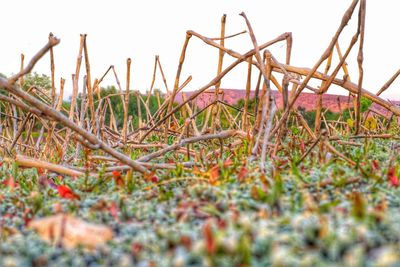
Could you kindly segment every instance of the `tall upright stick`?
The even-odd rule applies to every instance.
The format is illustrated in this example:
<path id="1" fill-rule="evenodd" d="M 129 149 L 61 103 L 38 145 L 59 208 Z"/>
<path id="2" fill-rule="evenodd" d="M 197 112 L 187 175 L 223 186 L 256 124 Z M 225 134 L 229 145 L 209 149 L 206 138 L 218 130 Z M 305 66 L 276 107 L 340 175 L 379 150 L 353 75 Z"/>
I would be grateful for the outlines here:
<path id="1" fill-rule="evenodd" d="M 74 116 L 75 110 L 76 100 L 78 93 L 79 86 L 78 85 L 80 71 L 82 60 L 82 55 L 85 41 L 86 35 L 82 34 L 80 36 L 80 45 L 76 63 L 76 67 L 75 74 L 72 74 L 72 78 L 73 88 L 70 105 L 69 114 L 68 118 L 70 121 L 74 121 Z M 66 134 L 65 141 L 63 147 L 63 151 L 66 151 L 69 143 L 71 133 L 72 129 L 68 128 Z"/>
<path id="2" fill-rule="evenodd" d="M 130 84 L 130 74 L 131 60 L 129 57 L 127 60 L 127 69 L 126 84 L 126 88 L 124 102 L 124 106 L 125 106 L 124 110 L 123 127 L 122 131 L 123 143 L 126 144 L 127 138 L 127 134 L 128 126 L 127 128 L 129 106 L 129 102 L 130 94 L 129 96 Z"/>
<path id="3" fill-rule="evenodd" d="M 211 118 L 213 122 L 212 127 L 212 131 L 214 132 L 216 128 L 219 124 L 218 115 L 217 117 L 219 107 L 219 103 L 217 101 L 216 103 L 212 108 L 212 116 Z M 223 47 L 225 46 L 225 32 L 226 18 L 226 14 L 225 14 L 221 17 L 221 21 L 220 46 Z M 223 59 L 225 52 L 221 49 L 219 49 L 219 57 L 218 62 L 217 75 L 221 74 L 223 63 Z M 215 86 L 215 99 L 217 100 L 219 96 L 220 91 L 221 79 Z"/>
<path id="4" fill-rule="evenodd" d="M 168 102 L 167 114 L 171 113 L 173 103 L 178 89 L 179 87 L 179 82 L 183 64 L 185 59 L 186 51 L 189 41 L 192 35 L 191 34 L 187 32 L 184 44 L 181 53 L 179 61 L 179 63 L 175 80 L 174 86 L 169 103 Z M 168 115 L 168 117 L 164 132 L 164 137 L 167 141 L 168 129 L 170 125 L 170 118 Z"/>
<path id="5" fill-rule="evenodd" d="M 53 47 L 51 47 L 50 50 L 50 57 L 51 75 L 51 100 L 53 104 L 55 101 L 55 71 L 54 56 Z M 52 38 L 53 36 L 53 34 L 51 32 L 49 35 L 49 38 Z"/>
<path id="6" fill-rule="evenodd" d="M 362 93 L 363 73 L 363 52 L 364 38 L 365 26 L 366 4 L 366 0 L 360 0 L 359 20 L 360 42 L 358 55 L 357 58 L 359 72 L 358 87 L 357 101 L 356 116 L 356 128 L 355 132 L 356 136 L 358 134 L 360 129 L 361 113 L 361 97 Z"/>
<path id="7" fill-rule="evenodd" d="M 248 121 L 247 116 L 249 101 L 251 86 L 251 75 L 252 65 L 251 60 L 252 62 L 252 57 L 249 57 L 248 62 L 247 83 L 246 81 L 246 93 L 244 103 L 242 118 L 242 127 L 243 131 L 247 131 L 248 125 Z"/>
<path id="8" fill-rule="evenodd" d="M 96 131 L 96 125 L 93 97 L 93 93 L 91 81 L 91 74 L 89 58 L 87 46 L 87 40 L 86 35 L 85 33 L 84 46 L 85 65 L 86 67 L 87 91 L 88 103 L 91 115 L 92 128 L 95 133 Z"/>

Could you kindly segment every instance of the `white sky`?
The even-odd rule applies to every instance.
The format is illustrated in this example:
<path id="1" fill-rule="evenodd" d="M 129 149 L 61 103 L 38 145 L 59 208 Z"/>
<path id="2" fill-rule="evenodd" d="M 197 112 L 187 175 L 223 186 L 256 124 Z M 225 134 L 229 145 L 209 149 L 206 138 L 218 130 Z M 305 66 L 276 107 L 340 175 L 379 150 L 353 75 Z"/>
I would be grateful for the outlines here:
<path id="1" fill-rule="evenodd" d="M 55 59 L 57 86 L 60 77 L 67 78 L 65 89 L 68 95 L 71 91 L 71 74 L 75 72 L 75 64 L 79 46 L 79 33 L 86 33 L 93 80 L 101 77 L 111 64 L 115 66 L 124 89 L 127 57 L 132 58 L 131 88 L 144 91 L 150 87 L 155 55 L 159 55 L 170 89 L 173 85 L 180 53 L 185 37 L 186 30 L 193 30 L 208 37 L 218 37 L 220 30 L 220 19 L 223 14 L 227 14 L 226 34 L 229 35 L 247 29 L 244 20 L 239 14 L 242 10 L 246 13 L 251 22 L 259 44 L 266 42 L 285 32 L 293 32 L 292 66 L 312 67 L 326 48 L 340 23 L 343 14 L 352 1 L 348 0 L 203 0 L 199 1 L 161 0 L 140 1 L 116 0 L 112 1 L 100 0 L 95 1 L 71 0 L 67 1 L 45 0 L 3 0 L 1 4 L 2 38 L 0 46 L 0 72 L 8 75 L 19 70 L 20 53 L 24 53 L 27 61 L 46 43 L 49 32 L 53 32 L 62 41 L 55 49 Z M 400 25 L 400 1 L 394 0 L 376 1 L 367 1 L 366 28 L 364 55 L 364 88 L 376 92 L 400 67 L 400 37 L 398 29 Z M 195 90 L 209 82 L 216 74 L 218 55 L 218 50 L 209 47 L 193 36 L 188 48 L 181 78 L 182 83 L 190 74 L 194 77 L 186 90 Z M 246 63 L 222 80 L 222 88 L 245 89 L 246 73 Z M 226 40 L 226 46 L 240 52 L 245 52 L 253 47 L 248 34 Z M 357 10 L 339 41 L 344 52 L 356 29 Z M 358 73 L 356 58 L 358 43 L 347 61 L 349 66 L 351 79 L 356 82 Z M 400 81 L 396 81 L 382 97 L 400 100 L 399 88 Z M 285 47 L 282 43 L 271 47 L 271 51 L 279 61 L 284 62 Z M 36 67 L 35 71 L 50 75 L 49 56 L 47 55 Z M 157 73 L 158 79 L 154 87 L 164 89 L 160 73 Z M 108 79 L 103 82 L 102 86 L 116 84 L 111 74 Z M 345 93 L 332 87 L 330 93 Z M 224 67 L 232 62 L 227 55 Z M 256 82 L 256 70 L 254 74 L 253 86 Z"/>

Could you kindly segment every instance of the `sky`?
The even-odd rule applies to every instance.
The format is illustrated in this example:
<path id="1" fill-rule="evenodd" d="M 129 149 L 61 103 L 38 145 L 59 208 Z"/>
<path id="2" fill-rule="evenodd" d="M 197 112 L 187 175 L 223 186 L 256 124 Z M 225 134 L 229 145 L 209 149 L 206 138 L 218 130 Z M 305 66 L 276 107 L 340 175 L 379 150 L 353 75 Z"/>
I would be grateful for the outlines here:
<path id="1" fill-rule="evenodd" d="M 244 10 L 252 25 L 259 44 L 266 42 L 285 32 L 293 32 L 292 65 L 311 68 L 319 58 L 328 45 L 337 29 L 344 13 L 350 4 L 350 0 L 206 0 L 199 1 L 181 0 L 155 0 L 141 1 L 131 0 L 97 1 L 83 0 L 3 0 L 1 4 L 2 38 L 0 48 L 0 72 L 8 75 L 19 70 L 20 54 L 24 53 L 27 61 L 46 43 L 50 31 L 62 41 L 54 48 L 57 89 L 61 77 L 66 79 L 65 89 L 67 97 L 72 91 L 71 74 L 75 72 L 75 66 L 79 48 L 79 35 L 86 32 L 92 79 L 100 78 L 110 65 L 114 65 L 124 89 L 126 73 L 126 58 L 132 58 L 131 89 L 145 92 L 151 84 L 155 55 L 159 55 L 169 88 L 173 87 L 180 55 L 187 30 L 193 30 L 207 37 L 218 37 L 220 33 L 220 21 L 223 14 L 227 14 L 226 35 L 237 33 L 247 29 L 244 19 L 238 14 Z M 398 35 L 400 0 L 386 0 L 384 1 L 367 1 L 366 26 L 364 49 L 364 88 L 375 93 L 400 67 L 400 35 Z M 193 78 L 185 90 L 195 90 L 206 84 L 215 77 L 217 70 L 218 50 L 210 47 L 197 38 L 192 37 L 189 44 L 181 77 L 181 83 L 191 74 Z M 247 67 L 244 62 L 222 80 L 221 88 L 245 89 Z M 238 52 L 243 53 L 254 48 L 248 34 L 244 34 L 237 37 L 226 40 L 225 46 Z M 342 50 L 346 49 L 357 27 L 357 10 L 339 40 Z M 352 81 L 358 81 L 357 55 L 358 44 L 356 44 L 347 61 Z M 400 100 L 400 77 L 381 97 Z M 269 49 L 280 62 L 285 62 L 285 43 L 279 43 Z M 33 71 L 50 75 L 49 53 L 37 65 Z M 110 74 L 101 85 L 116 85 L 114 77 Z M 155 87 L 165 91 L 159 71 Z M 328 93 L 346 94 L 345 90 L 332 87 Z M 234 60 L 226 55 L 224 63 L 224 68 Z M 256 82 L 257 71 L 253 70 L 253 89 Z M 331 71 L 338 61 L 335 54 Z M 310 85 L 318 86 L 319 82 L 314 82 Z M 84 75 L 84 64 L 80 76 Z"/>

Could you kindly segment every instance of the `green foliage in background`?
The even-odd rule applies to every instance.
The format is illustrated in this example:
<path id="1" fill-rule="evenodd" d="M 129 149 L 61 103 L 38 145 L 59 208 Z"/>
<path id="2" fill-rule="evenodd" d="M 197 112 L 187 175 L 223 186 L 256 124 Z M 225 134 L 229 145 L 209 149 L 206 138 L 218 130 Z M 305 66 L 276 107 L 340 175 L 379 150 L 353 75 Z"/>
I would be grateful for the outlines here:
<path id="1" fill-rule="evenodd" d="M 23 89 L 26 90 L 27 90 L 32 87 L 37 87 L 43 89 L 50 90 L 51 88 L 51 81 L 50 77 L 44 74 L 39 74 L 35 72 L 33 73 L 28 73 L 28 74 L 24 76 L 24 80 Z"/>
<path id="2" fill-rule="evenodd" d="M 118 128 L 123 126 L 124 111 L 123 106 L 124 104 L 122 100 L 120 95 L 116 95 L 119 93 L 115 86 L 108 86 L 104 88 L 101 88 L 100 93 L 101 98 L 107 97 L 108 95 L 111 103 Z M 128 110 L 128 116 L 132 116 L 133 124 L 136 128 L 138 125 L 138 113 L 137 96 L 135 93 L 131 93 L 130 96 Z M 149 101 L 149 109 L 151 114 L 154 114 L 157 110 L 159 106 L 158 105 L 157 97 L 155 95 L 151 95 Z M 145 106 L 142 101 L 140 104 L 141 110 L 142 120 L 146 120 L 146 111 Z M 78 109 L 79 111 L 81 107 L 82 95 L 80 93 L 77 99 Z M 110 112 L 107 112 L 105 120 L 106 124 L 109 124 L 110 120 Z M 145 103 L 147 99 L 147 95 L 140 95 Z M 161 104 L 164 100 L 160 91 L 159 92 Z M 95 99 L 95 110 L 98 105 L 97 97 Z"/>

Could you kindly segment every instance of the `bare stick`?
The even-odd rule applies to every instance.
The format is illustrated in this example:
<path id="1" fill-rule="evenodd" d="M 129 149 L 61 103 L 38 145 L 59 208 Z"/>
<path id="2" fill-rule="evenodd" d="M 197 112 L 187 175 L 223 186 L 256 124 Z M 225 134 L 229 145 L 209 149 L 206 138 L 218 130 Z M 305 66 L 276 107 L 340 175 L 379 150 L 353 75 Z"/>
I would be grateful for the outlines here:
<path id="1" fill-rule="evenodd" d="M 172 151 L 184 146 L 188 144 L 195 143 L 201 141 L 213 139 L 225 139 L 233 136 L 239 133 L 235 130 L 227 130 L 216 134 L 212 134 L 202 135 L 185 139 L 182 139 L 180 142 L 159 150 L 153 153 L 144 156 L 138 159 L 137 161 L 141 162 L 145 162 L 149 161 L 154 158 L 161 156 L 170 151 Z"/>
<path id="2" fill-rule="evenodd" d="M 362 89 L 362 95 L 377 104 L 383 107 L 392 112 L 397 116 L 400 116 L 400 108 L 393 104 L 379 97 L 365 89 Z M 343 80 L 335 78 L 332 83 L 340 86 L 350 92 L 354 94 L 358 93 L 358 85 L 351 82 L 347 80 Z M 311 70 L 307 68 L 301 68 L 293 66 L 284 65 L 284 67 L 287 71 L 307 76 L 310 75 Z M 329 75 L 325 75 L 322 73 L 315 71 L 312 75 L 312 77 L 321 80 L 327 80 L 331 77 Z M 273 71 L 282 72 L 275 63 L 272 62 Z"/>
<path id="3" fill-rule="evenodd" d="M 82 56 L 86 35 L 82 34 L 80 36 L 80 45 L 76 63 L 76 67 L 75 74 L 72 74 L 72 78 L 73 88 L 70 105 L 69 116 L 69 120 L 74 121 L 74 114 L 76 102 L 76 100 L 78 93 L 79 88 L 78 83 L 81 65 L 82 60 Z M 70 137 L 71 133 L 71 129 L 68 128 L 66 133 L 65 142 L 63 147 L 63 151 L 66 151 L 66 148 L 69 142 Z"/>
<path id="4" fill-rule="evenodd" d="M 328 58 L 332 51 L 335 44 L 344 28 L 348 23 L 359 0 L 353 0 L 353 1 L 349 8 L 348 8 L 343 16 L 341 23 L 330 43 L 327 48 L 321 56 L 320 58 L 308 74 L 299 87 L 297 91 L 289 105 L 288 109 L 284 113 L 279 121 L 272 132 L 276 133 L 285 122 L 289 114 L 290 110 L 293 106 L 295 102 L 314 74 L 322 63 L 324 61 Z"/>
<path id="5" fill-rule="evenodd" d="M 365 22 L 366 4 L 366 0 L 361 0 L 360 3 L 359 20 L 360 42 L 359 50 L 357 58 L 359 72 L 358 87 L 357 99 L 356 118 L 355 133 L 358 134 L 360 130 L 361 114 L 361 99 L 362 93 L 363 73 L 363 48 L 364 42 Z"/>
<path id="6" fill-rule="evenodd" d="M 171 94 L 170 93 L 167 83 L 166 78 L 164 74 L 160 60 L 159 56 L 157 60 L 157 61 L 159 68 L 160 71 L 162 76 L 163 82 L 165 86 L 167 94 Z"/>
<path id="7" fill-rule="evenodd" d="M 244 31 L 242 31 L 238 33 L 226 36 L 224 34 L 224 37 L 220 36 L 222 37 L 210 38 L 210 39 L 214 41 L 218 41 L 219 40 L 232 38 L 238 36 L 247 32 L 245 29 Z M 225 13 L 224 16 L 226 16 Z"/>
<path id="8" fill-rule="evenodd" d="M 220 122 L 217 115 L 219 111 L 218 112 L 219 107 L 218 103 L 212 107 L 212 118 L 211 116 L 212 124 L 212 131 L 214 132 L 217 127 L 219 127 Z M 225 45 L 225 32 L 226 18 L 226 14 L 224 14 L 221 18 L 220 42 L 220 46 L 224 47 Z M 217 70 L 217 75 L 221 73 L 223 64 L 223 60 L 225 53 L 222 49 L 219 49 L 219 54 Z M 217 101 L 220 91 L 221 80 L 215 84 L 215 98 Z"/>
<path id="9" fill-rule="evenodd" d="M 9 154 L 11 154 L 12 151 L 19 138 L 24 130 L 26 125 L 28 121 L 32 117 L 32 113 L 28 113 L 30 114 L 27 114 L 19 128 L 9 148 L 8 149 Z"/>
<path id="10" fill-rule="evenodd" d="M 86 70 L 87 90 L 88 103 L 91 116 L 92 128 L 94 132 L 96 132 L 95 115 L 93 99 L 93 93 L 91 81 L 91 74 L 89 58 L 87 46 L 87 36 L 85 33 L 84 44 L 84 53 Z"/>
<path id="11" fill-rule="evenodd" d="M 9 79 L 9 83 L 12 85 L 21 77 L 28 73 L 30 73 L 36 64 L 46 53 L 50 48 L 55 46 L 56 45 L 60 42 L 60 40 L 53 36 L 54 37 L 50 37 L 48 43 L 37 53 L 34 56 L 26 67 L 18 73 L 14 75 Z"/>
<path id="12" fill-rule="evenodd" d="M 261 171 L 264 172 L 265 170 L 265 164 L 267 149 L 267 145 L 270 135 L 270 131 L 272 127 L 273 118 L 275 114 L 275 98 L 271 91 L 270 84 L 270 61 L 268 61 L 268 72 L 263 60 L 262 60 L 257 41 L 250 23 L 247 17 L 243 11 L 240 15 L 244 17 L 249 31 L 250 36 L 252 40 L 255 51 L 255 56 L 259 65 L 259 68 L 264 78 L 264 83 L 266 87 L 268 98 L 268 104 L 267 108 L 268 114 L 268 119 L 264 128 L 264 136 L 262 148 L 261 160 L 260 165 L 261 163 Z M 264 109 L 263 112 L 264 114 Z"/>
<path id="13" fill-rule="evenodd" d="M 187 32 L 185 40 L 181 53 L 180 57 L 176 76 L 173 90 L 168 104 L 167 113 L 169 114 L 171 111 L 173 103 L 175 99 L 176 94 L 179 87 L 179 82 L 183 64 L 185 59 L 186 52 L 189 41 L 192 35 L 188 33 Z M 165 139 L 167 138 L 168 130 L 170 123 L 170 116 L 169 116 L 165 119 L 168 119 L 167 123 L 165 127 L 164 137 Z"/>
<path id="14" fill-rule="evenodd" d="M 242 118 L 242 127 L 243 131 L 247 131 L 248 125 L 247 112 L 248 114 L 248 106 L 250 94 L 251 86 L 251 68 L 252 70 L 251 58 L 249 58 L 248 63 L 247 79 L 246 86 L 246 93 L 244 103 Z"/>
<path id="15" fill-rule="evenodd" d="M 50 55 L 51 79 L 51 96 L 52 104 L 55 100 L 55 77 L 54 79 L 55 71 L 54 56 L 53 47 L 51 47 L 50 50 Z M 49 39 L 53 37 L 53 35 L 51 32 L 49 35 Z"/>
<path id="16" fill-rule="evenodd" d="M 17 164 L 22 167 L 35 168 L 41 168 L 46 169 L 50 171 L 74 177 L 78 177 L 85 174 L 84 173 L 84 172 L 77 171 L 61 165 L 55 164 L 37 159 L 36 158 L 32 158 L 19 154 L 17 154 L 15 160 Z"/>
<path id="17" fill-rule="evenodd" d="M 129 57 L 127 60 L 127 69 L 126 84 L 126 88 L 124 102 L 124 115 L 123 120 L 122 139 L 124 144 L 126 144 L 127 138 L 127 134 L 128 128 L 127 128 L 129 105 L 129 101 L 130 95 L 129 97 L 130 83 L 130 74 L 131 60 Z"/>
<path id="18" fill-rule="evenodd" d="M 21 53 L 21 58 L 20 71 L 23 71 L 24 67 L 24 58 L 25 58 L 24 54 Z M 20 86 L 22 88 L 23 88 L 24 82 L 24 78 L 22 75 L 19 80 Z"/>
<path id="19" fill-rule="evenodd" d="M 157 67 L 158 57 L 160 56 L 156 55 L 155 58 L 153 73 L 151 85 L 148 92 L 146 102 L 147 105 L 149 103 L 150 97 L 152 93 L 153 88 L 156 77 L 156 73 Z"/>
<path id="20" fill-rule="evenodd" d="M 388 81 L 384 84 L 376 94 L 378 96 L 383 93 L 386 89 L 388 89 L 390 86 L 394 81 L 400 74 L 400 68 Z"/>

